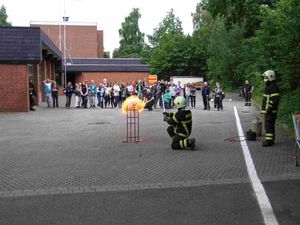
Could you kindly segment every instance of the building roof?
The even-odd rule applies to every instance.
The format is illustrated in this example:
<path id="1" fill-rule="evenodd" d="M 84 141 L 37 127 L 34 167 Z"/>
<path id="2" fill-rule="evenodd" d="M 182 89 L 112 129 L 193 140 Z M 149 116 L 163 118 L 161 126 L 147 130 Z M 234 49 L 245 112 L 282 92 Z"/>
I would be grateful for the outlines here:
<path id="1" fill-rule="evenodd" d="M 38 63 L 42 60 L 43 56 L 43 52 L 53 56 L 55 58 L 59 60 L 61 59 L 61 52 L 44 32 L 40 28 L 30 27 L 0 27 L 0 63 Z"/>
<path id="2" fill-rule="evenodd" d="M 68 59 L 67 62 L 67 71 L 70 72 L 150 72 L 150 67 L 149 65 L 141 64 L 141 59 L 131 58 L 120 58 L 114 59 L 100 58 L 80 59 L 76 58 L 78 59 Z"/>
<path id="3" fill-rule="evenodd" d="M 97 23 L 95 22 L 78 22 L 62 21 L 30 21 L 30 25 L 58 25 L 75 26 L 96 26 L 97 28 Z"/>
<path id="4" fill-rule="evenodd" d="M 112 58 L 114 59 L 108 58 L 74 58 L 70 59 L 67 59 L 67 63 L 70 64 L 106 64 L 104 65 L 111 64 L 118 64 L 120 65 L 125 64 L 125 65 L 132 64 L 141 64 L 141 59 L 137 58 Z"/>

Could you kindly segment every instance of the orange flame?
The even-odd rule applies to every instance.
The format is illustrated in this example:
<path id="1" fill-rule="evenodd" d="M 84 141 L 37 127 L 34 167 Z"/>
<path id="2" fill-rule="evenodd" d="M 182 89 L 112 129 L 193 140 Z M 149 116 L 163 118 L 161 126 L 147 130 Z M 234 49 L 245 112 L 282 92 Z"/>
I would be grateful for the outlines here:
<path id="1" fill-rule="evenodd" d="M 122 105 L 122 111 L 125 113 L 129 112 L 127 111 L 132 111 L 137 110 L 138 112 L 142 112 L 144 109 L 145 103 L 141 100 L 138 98 L 139 97 L 134 95 L 129 97 L 124 101 L 124 103 Z"/>

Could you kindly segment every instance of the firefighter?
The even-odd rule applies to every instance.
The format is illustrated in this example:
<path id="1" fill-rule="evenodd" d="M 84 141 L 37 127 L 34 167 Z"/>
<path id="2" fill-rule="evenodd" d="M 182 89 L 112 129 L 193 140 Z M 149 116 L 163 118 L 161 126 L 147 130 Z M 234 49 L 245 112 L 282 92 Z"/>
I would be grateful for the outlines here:
<path id="1" fill-rule="evenodd" d="M 251 106 L 251 97 L 254 87 L 250 84 L 248 80 L 246 80 L 245 83 L 244 87 L 245 101 L 245 106 Z"/>
<path id="2" fill-rule="evenodd" d="M 277 87 L 275 73 L 273 70 L 266 70 L 263 75 L 265 84 L 265 88 L 263 96 L 262 101 L 261 113 L 265 115 L 265 141 L 263 141 L 262 146 L 264 147 L 271 146 L 274 144 L 275 136 L 275 123 L 277 116 L 280 97 L 279 92 L 278 85 Z"/>
<path id="3" fill-rule="evenodd" d="M 33 82 L 30 78 L 29 83 L 29 95 L 30 109 L 31 111 L 35 111 L 35 101 L 36 93 Z"/>
<path id="4" fill-rule="evenodd" d="M 165 112 L 163 113 L 164 117 L 164 121 L 165 121 L 170 125 L 167 129 L 168 134 L 169 134 L 172 139 L 172 143 L 171 145 L 172 149 L 176 150 L 181 149 L 187 149 L 194 150 L 195 148 L 195 139 L 188 139 L 191 133 L 192 129 L 192 112 L 188 109 L 186 109 L 187 104 L 186 100 L 183 96 L 179 96 L 175 98 L 174 103 L 178 110 L 176 113 L 171 113 Z"/>

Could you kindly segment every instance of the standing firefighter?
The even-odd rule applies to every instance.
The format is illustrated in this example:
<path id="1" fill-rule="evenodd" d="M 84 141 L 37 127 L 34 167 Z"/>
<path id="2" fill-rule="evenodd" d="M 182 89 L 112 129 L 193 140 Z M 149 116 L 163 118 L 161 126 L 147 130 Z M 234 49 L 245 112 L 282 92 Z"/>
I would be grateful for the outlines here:
<path id="1" fill-rule="evenodd" d="M 187 103 L 185 98 L 181 96 L 177 96 L 174 101 L 174 105 L 179 109 L 176 113 L 171 113 L 165 112 L 163 113 L 164 117 L 164 121 L 165 121 L 170 125 L 167 130 L 168 133 L 173 140 L 172 141 L 171 147 L 175 150 L 180 149 L 187 149 L 194 150 L 195 146 L 195 139 L 188 139 L 191 133 L 192 129 L 192 112 L 186 108 Z"/>
<path id="2" fill-rule="evenodd" d="M 249 82 L 247 79 L 245 82 L 244 88 L 245 100 L 245 106 L 251 106 L 251 96 L 254 88 L 253 87 Z"/>
<path id="3" fill-rule="evenodd" d="M 265 88 L 263 96 L 262 103 L 261 113 L 266 115 L 265 116 L 265 141 L 261 144 L 265 147 L 274 145 L 275 135 L 275 123 L 277 116 L 280 97 L 278 88 L 276 82 L 275 72 L 271 70 L 267 70 L 263 75 L 265 84 Z"/>

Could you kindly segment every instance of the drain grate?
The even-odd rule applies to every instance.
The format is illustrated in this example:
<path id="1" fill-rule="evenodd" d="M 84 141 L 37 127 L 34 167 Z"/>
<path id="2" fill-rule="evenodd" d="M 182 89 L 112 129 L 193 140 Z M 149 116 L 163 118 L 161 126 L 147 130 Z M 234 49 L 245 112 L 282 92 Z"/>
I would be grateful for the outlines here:
<path id="1" fill-rule="evenodd" d="M 106 124 L 110 124 L 110 122 L 90 122 L 92 123 L 88 123 L 88 125 L 95 125 Z"/>

